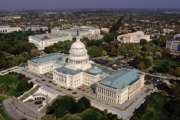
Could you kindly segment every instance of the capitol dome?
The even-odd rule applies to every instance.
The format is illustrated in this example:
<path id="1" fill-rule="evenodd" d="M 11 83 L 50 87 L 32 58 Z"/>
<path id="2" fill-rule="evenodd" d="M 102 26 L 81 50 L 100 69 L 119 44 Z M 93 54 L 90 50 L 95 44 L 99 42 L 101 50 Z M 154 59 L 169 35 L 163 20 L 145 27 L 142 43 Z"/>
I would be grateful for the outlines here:
<path id="1" fill-rule="evenodd" d="M 89 59 L 89 56 L 88 56 L 86 48 L 84 44 L 80 41 L 79 37 L 77 37 L 76 41 L 73 43 L 70 49 L 69 53 L 68 62 L 67 66 L 71 68 L 71 69 L 75 69 L 86 70 L 92 67 L 91 66 Z"/>
<path id="2" fill-rule="evenodd" d="M 78 39 L 72 44 L 71 49 L 84 49 L 85 47 L 85 45 L 79 40 L 81 39 Z"/>

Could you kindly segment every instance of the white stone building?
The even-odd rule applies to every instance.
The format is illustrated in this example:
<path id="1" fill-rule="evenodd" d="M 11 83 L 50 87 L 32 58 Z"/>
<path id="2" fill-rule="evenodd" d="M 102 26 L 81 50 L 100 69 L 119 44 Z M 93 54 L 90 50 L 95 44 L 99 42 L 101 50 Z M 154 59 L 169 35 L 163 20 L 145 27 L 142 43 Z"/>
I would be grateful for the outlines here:
<path id="1" fill-rule="evenodd" d="M 46 33 L 48 34 L 44 34 L 29 36 L 28 40 L 29 38 L 29 43 L 33 43 L 39 50 L 44 50 L 44 48 L 52 45 L 61 41 L 72 40 L 72 36 L 69 35 L 65 33 L 58 33 L 60 34 L 56 33 Z"/>
<path id="2" fill-rule="evenodd" d="M 126 68 L 119 70 L 116 71 L 110 70 L 106 68 L 95 64 L 91 61 L 89 59 L 85 45 L 80 41 L 80 37 L 77 37 L 76 41 L 72 44 L 69 52 L 69 56 L 62 54 L 53 53 L 45 56 L 41 56 L 28 61 L 28 69 L 32 72 L 39 74 L 42 74 L 53 71 L 53 82 L 57 84 L 57 86 L 59 86 L 67 88 L 76 89 L 81 86 L 84 85 L 91 87 L 93 85 L 97 86 L 96 87 L 96 91 L 97 98 L 106 102 L 114 104 L 122 104 L 135 96 L 139 93 L 141 89 L 144 85 L 144 75 L 139 72 L 138 70 L 132 69 L 126 69 Z"/>
<path id="3" fill-rule="evenodd" d="M 51 54 L 40 56 L 32 59 L 28 61 L 28 70 L 31 72 L 33 72 L 37 74 L 44 74 L 50 72 L 52 72 L 55 68 L 63 66 L 65 63 L 67 56 L 63 54 L 57 53 L 51 53 Z"/>
<path id="4" fill-rule="evenodd" d="M 25 31 L 48 31 L 48 27 L 46 26 L 34 25 L 29 26 L 25 27 Z"/>
<path id="5" fill-rule="evenodd" d="M 132 98 L 138 94 L 143 86 L 144 86 L 144 75 L 139 72 L 138 70 L 132 69 L 126 69 L 126 68 L 116 71 L 107 72 L 105 69 L 106 68 L 102 69 L 93 64 L 92 63 L 89 59 L 85 45 L 78 39 L 72 45 L 70 50 L 70 54 L 68 58 L 68 62 L 62 67 L 55 69 L 53 73 L 53 81 L 59 86 L 61 86 L 67 88 L 75 89 L 83 85 L 90 86 L 94 84 L 96 84 L 96 94 L 98 98 L 109 103 L 116 104 L 121 104 Z"/>
<path id="6" fill-rule="evenodd" d="M 65 33 L 70 35 L 71 36 L 73 37 L 71 38 L 75 38 L 77 34 L 77 29 L 79 33 L 79 37 L 82 38 L 86 37 L 86 38 L 90 39 L 94 39 L 96 40 L 101 38 L 101 30 L 98 28 L 97 28 L 90 26 L 80 26 L 78 27 L 76 26 L 69 29 L 67 29 L 61 30 L 56 28 L 51 30 L 52 33 Z"/>
<path id="7" fill-rule="evenodd" d="M 141 40 L 144 39 L 148 42 L 151 41 L 150 36 L 151 35 L 145 35 L 144 32 L 140 31 L 138 31 L 136 32 L 130 33 L 117 36 L 117 40 L 122 43 L 140 43 Z"/>
<path id="8" fill-rule="evenodd" d="M 132 69 L 127 69 L 125 68 L 115 72 L 109 76 L 105 78 L 106 79 L 100 81 L 97 85 L 96 90 L 96 94 L 98 99 L 105 101 L 109 103 L 116 104 L 122 104 L 128 100 L 131 99 L 137 95 L 141 90 L 141 89 L 144 85 L 144 75 L 140 73 L 139 72 L 139 71 Z"/>
<path id="9" fill-rule="evenodd" d="M 15 32 L 22 31 L 21 27 L 16 27 L 4 26 L 0 26 L 0 33 L 8 33 Z"/>
<path id="10" fill-rule="evenodd" d="M 173 39 L 168 41 L 166 41 L 166 48 L 168 48 L 169 49 L 171 54 L 176 56 L 180 55 L 180 34 L 176 34 L 178 35 L 175 35 Z"/>
<path id="11" fill-rule="evenodd" d="M 86 37 L 90 39 L 99 39 L 103 37 L 100 34 L 100 29 L 88 26 L 82 26 L 80 27 L 75 27 L 70 29 L 60 30 L 56 28 L 57 29 L 53 29 L 52 28 L 51 33 L 44 34 L 38 35 L 29 36 L 29 42 L 35 44 L 35 45 L 39 50 L 43 50 L 44 48 L 52 45 L 58 42 L 62 41 L 71 40 L 76 37 L 77 33 L 77 29 L 79 33 L 79 37 L 81 38 Z"/>
<path id="12" fill-rule="evenodd" d="M 103 78 L 103 76 L 104 76 L 102 71 L 96 67 L 92 67 L 91 62 L 90 60 L 89 62 L 89 57 L 87 53 L 87 51 L 84 44 L 81 42 L 79 38 L 72 44 L 70 51 L 70 54 L 68 58 L 68 62 L 64 66 L 54 70 L 53 75 L 53 81 L 60 86 L 68 88 L 72 88 L 74 89 L 79 87 L 83 85 L 85 85 L 89 86 L 97 82 Z"/>

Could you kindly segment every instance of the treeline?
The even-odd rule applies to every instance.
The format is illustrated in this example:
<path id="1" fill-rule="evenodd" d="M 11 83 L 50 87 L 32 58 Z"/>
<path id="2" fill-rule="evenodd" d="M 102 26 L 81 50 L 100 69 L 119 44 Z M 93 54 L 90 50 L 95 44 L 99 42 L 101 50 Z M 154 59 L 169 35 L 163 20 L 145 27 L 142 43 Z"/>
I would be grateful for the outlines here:
<path id="1" fill-rule="evenodd" d="M 180 118 L 180 113 L 179 109 L 180 105 L 180 82 L 178 81 L 174 81 L 170 84 L 172 84 L 170 87 L 164 83 L 158 85 L 157 88 L 161 91 L 163 92 L 159 93 L 154 93 L 149 96 L 146 98 L 146 102 L 139 108 L 135 111 L 133 117 L 129 120 L 179 120 Z"/>
<path id="2" fill-rule="evenodd" d="M 180 65 L 179 58 L 174 58 L 171 54 L 170 56 L 170 51 L 165 47 L 166 45 L 166 41 L 172 39 L 173 35 L 174 34 L 169 34 L 165 36 L 161 36 L 158 38 L 152 38 L 152 42 L 148 42 L 144 39 L 141 40 L 140 43 L 136 44 L 131 43 L 127 44 L 120 43 L 116 40 L 117 34 L 118 29 L 119 31 L 119 25 L 120 27 L 123 23 L 124 19 L 120 18 L 112 27 L 110 30 L 110 33 L 104 35 L 104 37 L 100 40 L 90 40 L 86 38 L 85 38 L 81 40 L 86 46 L 89 54 L 91 58 L 96 57 L 107 56 L 112 57 L 123 56 L 126 58 L 134 58 L 134 60 L 129 63 L 130 65 L 147 72 L 157 72 L 173 74 L 173 75 L 180 76 Z M 60 42 L 56 44 L 45 49 L 45 52 L 61 52 L 68 53 L 69 50 L 72 43 L 72 41 L 67 41 L 63 42 Z"/>
<path id="3" fill-rule="evenodd" d="M 67 54 L 68 54 L 69 50 L 71 46 L 71 45 L 74 41 L 67 40 L 67 41 L 55 43 L 54 45 L 46 48 L 45 49 L 44 51 L 47 53 L 57 52 L 61 52 Z"/>
<path id="4" fill-rule="evenodd" d="M 105 111 L 100 111 L 96 109 L 91 107 L 90 104 L 89 100 L 84 97 L 77 101 L 71 97 L 69 96 L 65 96 L 57 99 L 52 105 L 47 108 L 47 115 L 43 117 L 43 120 L 119 120 L 116 115 L 109 114 Z"/>
<path id="5" fill-rule="evenodd" d="M 29 89 L 33 87 L 33 83 L 28 83 L 28 79 L 30 79 L 25 76 L 24 75 L 12 72 L 13 73 L 6 74 L 8 75 L 0 76 L 0 94 L 2 95 L 11 96 L 15 96 L 17 97 L 21 95 L 25 92 L 29 90 Z"/>
<path id="6" fill-rule="evenodd" d="M 33 51 L 33 49 L 36 50 L 35 46 L 29 43 L 28 42 L 28 36 L 31 35 L 38 34 L 41 32 L 32 32 L 28 31 L 30 32 L 16 32 L 5 34 L 0 34 L 0 69 L 7 68 L 12 66 L 19 65 L 21 63 L 26 61 L 33 56 L 34 56 Z"/>

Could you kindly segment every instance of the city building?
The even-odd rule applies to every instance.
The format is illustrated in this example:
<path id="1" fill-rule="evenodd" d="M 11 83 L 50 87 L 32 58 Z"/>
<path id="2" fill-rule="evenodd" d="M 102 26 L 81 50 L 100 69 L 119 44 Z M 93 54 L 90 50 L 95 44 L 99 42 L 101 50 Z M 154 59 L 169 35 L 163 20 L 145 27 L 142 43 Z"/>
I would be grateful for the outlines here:
<path id="1" fill-rule="evenodd" d="M 23 30 L 19 27 L 15 27 L 5 26 L 0 26 L 0 33 L 8 33 L 21 31 Z"/>
<path id="2" fill-rule="evenodd" d="M 53 71 L 54 68 L 55 70 L 55 68 L 63 66 L 65 63 L 67 56 L 63 54 L 59 53 L 52 53 L 50 54 L 45 55 L 37 57 L 36 57 L 28 61 L 28 70 L 31 72 L 33 72 L 37 74 L 43 74 Z"/>
<path id="3" fill-rule="evenodd" d="M 58 42 L 62 41 L 71 40 L 76 37 L 77 31 L 78 29 L 79 35 L 80 39 L 81 38 L 85 37 L 91 39 L 99 39 L 103 37 L 100 34 L 100 29 L 99 29 L 92 27 L 86 26 L 82 26 L 80 27 L 74 27 L 70 29 L 61 30 L 56 28 L 51 30 L 51 33 L 43 34 L 39 35 L 29 36 L 29 42 L 35 44 L 35 45 L 39 50 L 43 50 L 44 48 L 52 45 Z"/>
<path id="4" fill-rule="evenodd" d="M 44 34 L 29 36 L 29 38 L 28 38 L 30 43 L 32 43 L 40 50 L 44 50 L 45 48 L 54 44 L 61 41 L 72 40 L 72 36 L 69 35 L 65 33 L 46 33 L 48 34 Z"/>
<path id="5" fill-rule="evenodd" d="M 53 80 L 57 85 L 68 88 L 72 88 L 74 89 L 84 85 L 90 86 L 95 83 L 102 79 L 104 76 L 103 72 L 101 70 L 94 66 L 93 68 L 92 65 L 92 61 L 89 60 L 89 55 L 88 57 L 87 51 L 84 44 L 81 42 L 79 36 L 76 41 L 72 44 L 69 54 L 70 52 L 69 58 L 68 56 L 68 61 L 65 65 L 65 66 L 55 69 L 53 73 Z"/>
<path id="6" fill-rule="evenodd" d="M 180 55 L 180 34 L 176 34 L 172 40 L 166 41 L 166 48 L 168 48 L 169 49 L 171 54 L 176 56 Z"/>
<path id="7" fill-rule="evenodd" d="M 164 27 L 163 32 L 165 35 L 170 33 L 174 32 L 174 29 L 171 29 L 165 28 Z"/>
<path id="8" fill-rule="evenodd" d="M 85 46 L 80 40 L 80 36 L 76 37 L 76 41 L 71 45 L 68 56 L 63 54 L 58 53 L 54 53 L 34 58 L 32 60 L 28 61 L 28 67 L 29 71 L 39 74 L 44 74 L 49 72 L 53 72 L 53 81 L 57 86 L 66 88 L 75 89 L 76 89 L 84 85 L 90 87 L 95 86 L 95 93 L 97 97 L 97 98 L 109 103 L 116 104 L 122 104 L 128 100 L 132 99 L 135 96 L 140 92 L 144 85 L 144 74 L 140 73 L 139 71 L 135 69 L 131 69 L 123 68 L 119 70 L 114 71 L 100 65 L 95 64 L 93 61 L 89 60 L 89 57 Z"/>
<path id="9" fill-rule="evenodd" d="M 117 36 L 117 40 L 122 43 L 140 43 L 141 40 L 144 39 L 148 42 L 151 41 L 150 36 L 151 35 L 145 35 L 144 32 L 140 31 L 138 31 L 136 32 L 130 33 Z"/>
<path id="10" fill-rule="evenodd" d="M 77 29 L 79 33 L 79 37 L 81 38 L 85 38 L 83 37 L 90 39 L 96 39 L 94 40 L 102 38 L 101 37 L 101 30 L 98 28 L 97 28 L 90 26 L 76 26 L 74 27 L 73 27 L 69 29 L 59 30 L 61 29 L 56 28 L 51 30 L 52 33 L 57 33 L 55 32 L 60 33 L 65 33 L 70 35 L 71 36 L 73 37 L 71 38 L 75 38 L 77 34 Z"/>
<path id="11" fill-rule="evenodd" d="M 144 85 L 144 75 L 139 72 L 138 70 L 132 69 L 128 69 L 124 68 L 124 69 L 119 70 L 115 72 L 109 76 L 97 83 L 96 92 L 97 98 L 101 100 L 105 101 L 109 103 L 116 104 L 122 104 L 128 100 L 133 98 L 134 97 L 140 92 Z"/>
<path id="12" fill-rule="evenodd" d="M 46 26 L 34 25 L 29 26 L 25 27 L 25 31 L 48 31 L 48 27 Z"/>
<path id="13" fill-rule="evenodd" d="M 105 68 L 101 70 L 101 67 L 96 66 L 93 62 L 89 60 L 89 55 L 88 57 L 87 51 L 84 44 L 81 42 L 79 36 L 77 39 L 72 45 L 69 53 L 68 62 L 63 66 L 54 70 L 53 75 L 53 81 L 59 86 L 67 88 L 75 89 L 83 85 L 89 86 L 96 85 L 96 94 L 98 98 L 106 102 L 112 103 L 115 104 L 121 104 L 132 98 L 138 94 L 143 87 L 144 85 L 144 75 L 139 72 L 138 70 L 132 69 L 128 69 L 124 68 L 120 70 L 116 71 L 107 72 Z"/>

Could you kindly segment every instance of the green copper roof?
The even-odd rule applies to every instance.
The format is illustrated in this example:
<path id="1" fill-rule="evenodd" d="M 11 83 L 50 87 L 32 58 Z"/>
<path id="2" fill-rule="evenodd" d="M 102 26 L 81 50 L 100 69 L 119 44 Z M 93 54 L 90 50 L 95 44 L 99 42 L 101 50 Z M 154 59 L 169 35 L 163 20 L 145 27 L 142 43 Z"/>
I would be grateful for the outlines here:
<path id="1" fill-rule="evenodd" d="M 138 70 L 134 69 L 130 69 L 124 68 L 122 69 L 117 71 L 113 73 L 104 79 L 105 80 L 100 81 L 100 84 L 104 84 L 103 85 L 117 89 L 121 89 L 131 84 L 135 81 L 139 79 L 139 75 L 140 75 Z"/>
<path id="2" fill-rule="evenodd" d="M 64 56 L 64 54 L 56 53 L 52 53 L 50 54 L 49 54 L 41 56 L 36 57 L 32 59 L 31 58 L 31 62 L 38 63 L 45 63 L 51 61 L 57 61 L 57 60 L 61 61 L 61 60 Z"/>
<path id="3" fill-rule="evenodd" d="M 81 72 L 81 70 L 75 70 L 65 67 L 61 67 L 56 69 L 57 71 L 62 73 L 65 74 L 74 75 Z"/>

